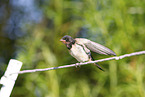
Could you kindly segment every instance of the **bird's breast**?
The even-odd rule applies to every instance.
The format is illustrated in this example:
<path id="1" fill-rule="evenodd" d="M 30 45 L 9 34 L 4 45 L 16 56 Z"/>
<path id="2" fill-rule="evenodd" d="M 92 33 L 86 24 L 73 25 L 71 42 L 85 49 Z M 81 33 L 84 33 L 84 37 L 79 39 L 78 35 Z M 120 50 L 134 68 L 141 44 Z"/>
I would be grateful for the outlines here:
<path id="1" fill-rule="evenodd" d="M 82 46 L 77 44 L 72 45 L 72 48 L 70 50 L 70 54 L 80 62 L 84 62 L 89 60 L 89 57 Z"/>

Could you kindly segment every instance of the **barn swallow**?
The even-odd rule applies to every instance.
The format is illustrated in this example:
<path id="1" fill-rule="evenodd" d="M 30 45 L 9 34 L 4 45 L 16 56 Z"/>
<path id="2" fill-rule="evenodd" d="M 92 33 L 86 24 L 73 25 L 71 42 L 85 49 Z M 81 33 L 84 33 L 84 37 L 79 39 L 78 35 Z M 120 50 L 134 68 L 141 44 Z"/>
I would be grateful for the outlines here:
<path id="1" fill-rule="evenodd" d="M 69 50 L 69 53 L 80 62 L 83 62 L 94 61 L 94 60 L 91 54 L 91 51 L 99 54 L 109 55 L 113 55 L 116 56 L 116 55 L 113 51 L 106 47 L 100 44 L 94 42 L 90 40 L 83 38 L 77 38 L 73 39 L 71 36 L 65 35 L 66 36 L 62 37 L 60 41 L 62 41 L 66 46 Z M 94 63 L 100 70 L 104 71 L 98 64 Z"/>

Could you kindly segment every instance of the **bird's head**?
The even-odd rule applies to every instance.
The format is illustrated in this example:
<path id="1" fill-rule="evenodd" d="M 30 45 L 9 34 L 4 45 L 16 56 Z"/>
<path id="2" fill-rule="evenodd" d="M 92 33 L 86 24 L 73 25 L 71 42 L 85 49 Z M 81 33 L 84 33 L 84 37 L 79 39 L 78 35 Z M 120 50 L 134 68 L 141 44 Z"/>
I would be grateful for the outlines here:
<path id="1" fill-rule="evenodd" d="M 75 39 L 74 39 L 70 36 L 66 35 L 64 36 L 59 40 L 61 41 L 65 44 L 74 44 L 75 43 Z"/>

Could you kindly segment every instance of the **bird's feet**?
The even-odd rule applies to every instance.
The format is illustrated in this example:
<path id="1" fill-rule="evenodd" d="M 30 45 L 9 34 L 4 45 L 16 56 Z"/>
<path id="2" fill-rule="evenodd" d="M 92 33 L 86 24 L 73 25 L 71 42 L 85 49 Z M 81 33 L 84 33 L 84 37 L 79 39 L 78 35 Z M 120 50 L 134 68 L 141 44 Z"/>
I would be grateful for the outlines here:
<path id="1" fill-rule="evenodd" d="M 81 67 L 80 63 L 76 63 L 75 65 L 76 69 L 78 66 Z"/>

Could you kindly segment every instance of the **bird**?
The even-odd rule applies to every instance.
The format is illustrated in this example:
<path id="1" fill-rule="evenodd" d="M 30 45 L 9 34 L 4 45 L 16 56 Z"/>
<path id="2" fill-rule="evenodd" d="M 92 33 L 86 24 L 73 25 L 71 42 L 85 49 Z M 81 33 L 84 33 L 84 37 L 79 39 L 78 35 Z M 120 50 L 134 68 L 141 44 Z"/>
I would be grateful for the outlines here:
<path id="1" fill-rule="evenodd" d="M 64 36 L 60 39 L 61 42 L 66 45 L 67 49 L 68 49 L 70 54 L 78 61 L 81 62 L 85 62 L 94 61 L 94 59 L 92 55 L 91 56 L 91 52 L 94 52 L 100 54 L 108 55 L 112 55 L 116 56 L 116 55 L 113 51 L 106 47 L 98 43 L 97 43 L 85 38 L 77 38 L 73 39 L 71 36 L 67 35 L 66 35 Z M 98 68 L 103 71 L 105 70 L 100 67 L 102 66 L 100 66 L 96 63 L 93 64 L 98 67 Z"/>

